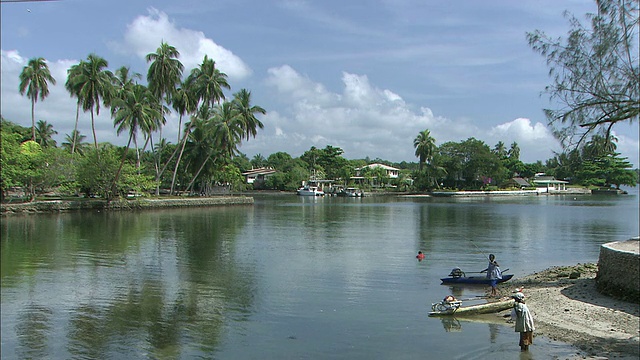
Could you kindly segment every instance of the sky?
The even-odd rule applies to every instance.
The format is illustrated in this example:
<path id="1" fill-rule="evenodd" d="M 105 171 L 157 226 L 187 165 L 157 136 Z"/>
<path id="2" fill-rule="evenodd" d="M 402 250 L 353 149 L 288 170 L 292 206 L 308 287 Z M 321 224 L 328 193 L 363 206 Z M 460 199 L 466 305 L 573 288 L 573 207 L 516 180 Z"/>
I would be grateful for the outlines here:
<path id="1" fill-rule="evenodd" d="M 107 59 L 111 71 L 126 65 L 143 76 L 140 82 L 145 84 L 148 65 L 144 55 L 155 52 L 162 40 L 177 48 L 187 75 L 206 55 L 215 60 L 218 68 L 227 75 L 231 90 L 224 93 L 229 100 L 240 88 L 251 90 L 253 104 L 263 107 L 268 113 L 258 117 L 265 126 L 255 137 L 241 144 L 240 151 L 250 157 L 285 152 L 296 158 L 311 148 L 340 147 L 346 159 L 377 158 L 394 162 L 417 162 L 413 141 L 421 130 L 429 129 L 438 146 L 449 141 L 459 142 L 474 137 L 493 148 L 498 142 L 519 144 L 522 162 L 545 161 L 562 150 L 547 124 L 543 109 L 550 106 L 543 88 L 551 83 L 545 59 L 529 47 L 525 33 L 539 29 L 552 36 L 565 36 L 570 26 L 563 14 L 565 10 L 584 20 L 584 14 L 596 11 L 594 0 L 497 0 L 487 1 L 383 0 L 341 1 L 283 0 L 149 0 L 68 0 L 12 3 L 1 1 L 1 113 L 4 118 L 24 126 L 31 127 L 31 106 L 29 98 L 18 93 L 19 74 L 30 58 L 44 57 L 56 81 L 45 100 L 36 102 L 36 120 L 46 120 L 59 133 L 54 138 L 60 144 L 75 126 L 76 102 L 64 88 L 68 68 L 93 53 Z M 639 131 L 637 122 L 614 127 L 619 152 L 637 167 L 639 163 Z M 97 140 L 125 146 L 128 134 L 117 135 L 108 111 L 103 108 L 96 120 Z M 178 115 L 171 113 L 161 134 L 174 144 L 178 136 Z M 89 112 L 80 115 L 79 130 L 89 143 L 93 142 Z"/>

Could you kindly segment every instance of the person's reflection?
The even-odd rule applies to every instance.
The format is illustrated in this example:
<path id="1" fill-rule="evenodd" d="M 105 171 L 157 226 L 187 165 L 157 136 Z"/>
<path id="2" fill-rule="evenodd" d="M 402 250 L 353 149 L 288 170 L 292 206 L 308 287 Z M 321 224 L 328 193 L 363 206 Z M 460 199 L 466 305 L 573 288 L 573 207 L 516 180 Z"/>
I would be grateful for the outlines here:
<path id="1" fill-rule="evenodd" d="M 442 317 L 441 320 L 444 328 L 446 332 L 456 332 L 461 331 L 462 327 L 460 323 L 456 318 L 452 317 Z"/>
<path id="2" fill-rule="evenodd" d="M 489 328 L 490 336 L 490 342 L 494 344 L 497 338 L 499 329 L 498 324 L 490 323 L 488 324 Z"/>
<path id="3" fill-rule="evenodd" d="M 452 295 L 457 298 L 462 298 L 464 291 L 463 287 L 451 286 L 450 285 L 450 290 Z"/>

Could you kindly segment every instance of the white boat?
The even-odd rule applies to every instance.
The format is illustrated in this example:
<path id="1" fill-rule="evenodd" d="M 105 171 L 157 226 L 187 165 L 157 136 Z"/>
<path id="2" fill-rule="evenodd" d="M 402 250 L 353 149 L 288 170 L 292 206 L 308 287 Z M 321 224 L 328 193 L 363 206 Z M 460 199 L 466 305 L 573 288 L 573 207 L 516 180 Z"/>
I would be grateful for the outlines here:
<path id="1" fill-rule="evenodd" d="M 363 197 L 364 193 L 360 190 L 356 188 L 346 188 L 337 193 L 338 196 L 347 197 Z"/>
<path id="2" fill-rule="evenodd" d="M 320 190 L 317 186 L 311 186 L 307 185 L 302 187 L 297 190 L 297 194 L 301 196 L 323 196 L 325 195 L 324 191 Z"/>

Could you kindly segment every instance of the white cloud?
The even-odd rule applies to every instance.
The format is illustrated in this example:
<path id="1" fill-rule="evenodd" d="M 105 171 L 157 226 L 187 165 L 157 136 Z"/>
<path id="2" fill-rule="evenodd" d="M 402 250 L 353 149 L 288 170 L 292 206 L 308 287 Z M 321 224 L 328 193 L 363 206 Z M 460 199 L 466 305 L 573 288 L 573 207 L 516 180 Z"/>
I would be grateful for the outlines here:
<path id="1" fill-rule="evenodd" d="M 206 55 L 213 59 L 220 70 L 228 75 L 230 79 L 243 79 L 251 75 L 251 68 L 231 51 L 217 44 L 211 39 L 207 38 L 203 32 L 179 27 L 169 19 L 167 14 L 154 8 L 149 8 L 147 16 L 142 15 L 133 20 L 126 29 L 122 43 L 111 43 L 111 47 L 115 50 L 122 53 L 131 53 L 143 60 L 147 54 L 154 52 L 163 41 L 175 47 L 180 53 L 180 60 L 187 71 L 198 66 Z"/>

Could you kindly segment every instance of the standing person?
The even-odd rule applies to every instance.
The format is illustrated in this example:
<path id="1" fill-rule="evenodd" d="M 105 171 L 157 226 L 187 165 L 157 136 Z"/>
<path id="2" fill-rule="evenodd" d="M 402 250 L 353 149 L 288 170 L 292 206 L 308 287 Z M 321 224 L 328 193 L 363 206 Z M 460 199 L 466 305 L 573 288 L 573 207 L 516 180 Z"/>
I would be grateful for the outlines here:
<path id="1" fill-rule="evenodd" d="M 487 268 L 480 272 L 487 272 L 487 278 L 490 279 L 491 291 L 491 296 L 496 297 L 497 295 L 497 283 L 498 279 L 502 279 L 501 271 L 499 265 L 495 259 L 495 255 L 490 253 L 489 258 L 489 263 Z"/>
<path id="2" fill-rule="evenodd" d="M 511 296 L 515 301 L 511 316 L 511 320 L 515 320 L 515 331 L 520 333 L 519 346 L 521 347 L 521 351 L 528 351 L 529 345 L 531 345 L 533 341 L 533 331 L 535 330 L 533 318 L 525 302 L 525 297 L 523 293 L 519 292 Z"/>

